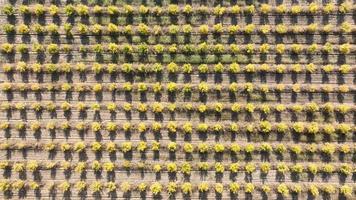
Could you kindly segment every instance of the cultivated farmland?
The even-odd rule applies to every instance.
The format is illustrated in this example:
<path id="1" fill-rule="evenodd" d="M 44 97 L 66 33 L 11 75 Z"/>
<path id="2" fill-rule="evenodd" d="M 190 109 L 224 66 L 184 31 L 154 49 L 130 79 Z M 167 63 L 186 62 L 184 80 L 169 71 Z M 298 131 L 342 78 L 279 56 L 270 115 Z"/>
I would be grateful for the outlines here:
<path id="1" fill-rule="evenodd" d="M 0 199 L 226 199 L 356 199 L 355 89 L 356 75 L 356 1 L 260 0 L 256 1 L 218 0 L 99 0 L 49 1 L 6 0 L 1 2 L 0 31 Z"/>

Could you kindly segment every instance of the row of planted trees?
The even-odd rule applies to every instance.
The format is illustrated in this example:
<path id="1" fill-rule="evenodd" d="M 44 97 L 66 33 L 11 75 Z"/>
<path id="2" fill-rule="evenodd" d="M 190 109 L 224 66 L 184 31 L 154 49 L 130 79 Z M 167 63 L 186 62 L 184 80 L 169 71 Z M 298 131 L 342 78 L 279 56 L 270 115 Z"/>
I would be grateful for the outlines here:
<path id="1" fill-rule="evenodd" d="M 288 197 L 291 195 L 311 194 L 313 197 L 317 197 L 322 194 L 332 195 L 339 194 L 344 197 L 352 199 L 355 186 L 346 184 L 345 185 L 323 184 L 322 185 L 310 183 L 306 184 L 293 183 L 287 184 L 283 183 L 279 184 L 261 184 L 245 183 L 241 184 L 236 182 L 232 182 L 228 184 L 202 182 L 198 184 L 187 182 L 180 183 L 174 182 L 163 183 L 159 182 L 145 183 L 147 182 L 137 183 L 131 183 L 126 181 L 121 183 L 94 181 L 89 183 L 85 181 L 70 182 L 66 181 L 55 183 L 41 184 L 33 181 L 27 182 L 20 180 L 11 181 L 3 180 L 0 183 L 0 190 L 7 192 L 11 190 L 15 191 L 19 191 L 28 189 L 33 190 L 45 190 L 50 191 L 57 190 L 63 192 L 75 191 L 80 193 L 86 191 L 90 191 L 94 193 L 102 193 L 104 192 L 111 193 L 119 191 L 124 193 L 135 192 L 139 192 L 143 193 L 148 192 L 152 195 L 155 196 L 163 194 L 174 195 L 181 193 L 185 195 L 190 195 L 197 192 L 202 193 L 214 192 L 218 195 L 229 193 L 232 195 L 236 195 L 239 193 L 256 194 L 261 193 L 267 195 L 273 193 Z"/>
<path id="2" fill-rule="evenodd" d="M 107 64 L 97 63 L 65 63 L 47 63 L 43 64 L 39 63 L 34 63 L 30 64 L 22 61 L 15 63 L 3 63 L 2 68 L 3 72 L 8 73 L 27 73 L 25 72 L 36 74 L 55 74 L 81 73 L 98 75 L 107 73 L 108 74 L 157 74 L 161 73 L 178 74 L 180 73 L 189 75 L 190 74 L 220 74 L 224 73 L 235 74 L 252 73 L 250 74 L 259 73 L 275 73 L 279 74 L 288 73 L 303 74 L 301 73 L 314 74 L 322 73 L 327 74 L 337 73 L 344 75 L 351 73 L 356 69 L 349 64 L 336 65 L 334 64 L 317 64 L 311 63 L 281 64 L 277 65 L 273 64 L 257 64 L 253 63 L 245 64 L 240 64 L 235 62 L 228 64 L 216 63 L 218 64 L 199 64 L 199 65 L 187 63 L 179 63 L 171 62 L 166 64 L 160 63 L 150 63 L 146 64 L 132 63 L 124 63 L 120 64 L 112 63 Z"/>
<path id="3" fill-rule="evenodd" d="M 274 25 L 256 24 L 244 24 L 229 25 L 218 23 L 210 26 L 206 25 L 195 26 L 190 24 L 178 25 L 169 25 L 165 26 L 155 25 L 151 27 L 143 23 L 140 23 L 136 25 L 116 25 L 115 23 L 101 24 L 97 23 L 89 24 L 79 23 L 75 24 L 67 23 L 63 23 L 62 25 L 54 23 L 49 23 L 46 25 L 38 23 L 21 23 L 14 25 L 9 23 L 3 25 L 2 29 L 7 35 L 20 34 L 24 35 L 31 34 L 46 35 L 46 34 L 54 36 L 63 35 L 71 36 L 76 35 L 100 35 L 104 36 L 107 35 L 116 36 L 120 35 L 129 36 L 161 36 L 165 35 L 176 36 L 180 35 L 191 36 L 197 36 L 195 35 L 205 36 L 213 34 L 216 36 L 227 34 L 231 36 L 243 34 L 249 35 L 254 34 L 268 35 L 274 33 L 282 36 L 284 34 L 314 34 L 318 33 L 325 34 L 333 34 L 337 33 L 346 34 L 352 34 L 356 30 L 354 25 L 346 21 L 337 26 L 330 24 L 319 25 L 318 23 L 311 23 L 307 25 L 291 24 L 287 24 L 282 22 Z"/>
<path id="4" fill-rule="evenodd" d="M 331 93 L 346 94 L 353 91 L 355 89 L 347 84 L 340 84 L 336 86 L 333 84 L 311 84 L 313 83 L 305 84 L 296 83 L 288 84 L 281 83 L 277 84 L 254 83 L 250 82 L 242 83 L 232 82 L 228 84 L 210 83 L 203 81 L 199 83 L 187 83 L 165 82 L 166 83 L 158 82 L 151 83 L 139 82 L 134 83 L 130 82 L 124 82 L 119 84 L 115 83 L 64 83 L 60 84 L 46 83 L 36 83 L 34 82 L 29 84 L 21 83 L 4 82 L 0 85 L 1 89 L 4 93 L 21 92 L 33 92 L 41 94 L 47 92 L 62 92 L 66 93 L 70 92 L 87 93 L 92 93 L 99 94 L 103 92 L 116 92 L 143 93 L 151 92 L 156 94 L 160 94 L 167 92 L 169 96 L 181 93 L 188 96 L 194 92 L 200 94 L 228 92 L 234 94 L 238 93 L 253 94 L 262 94 L 262 95 L 278 93 L 319 93 L 326 94 Z"/>
<path id="5" fill-rule="evenodd" d="M 301 5 L 295 4 L 291 6 L 287 6 L 286 4 L 279 4 L 275 6 L 265 3 L 257 5 L 252 4 L 248 5 L 241 5 L 223 6 L 220 4 L 214 7 L 209 7 L 204 5 L 196 6 L 186 4 L 182 6 L 175 4 L 171 4 L 163 6 L 152 6 L 123 4 L 119 6 L 113 5 L 104 6 L 98 5 L 88 6 L 84 4 L 68 4 L 63 7 L 60 7 L 54 4 L 47 6 L 43 4 L 22 5 L 16 6 L 8 4 L 3 7 L 2 12 L 8 16 L 12 16 L 16 14 L 41 16 L 46 14 L 54 16 L 60 15 L 75 16 L 73 15 L 82 16 L 87 16 L 95 14 L 105 14 L 113 16 L 122 15 L 129 16 L 135 14 L 160 16 L 167 15 L 205 15 L 211 14 L 220 17 L 226 15 L 232 15 L 243 14 L 247 15 L 262 14 L 260 15 L 277 14 L 302 15 L 307 14 L 311 15 L 324 14 L 343 14 L 354 11 L 356 8 L 351 2 L 345 1 L 337 5 L 331 2 L 324 5 L 313 2 L 305 5 Z"/>
<path id="6" fill-rule="evenodd" d="M 274 154 L 281 155 L 291 153 L 297 159 L 297 155 L 308 155 L 319 154 L 322 156 L 332 156 L 336 154 L 349 155 L 353 155 L 355 150 L 352 143 L 344 143 L 340 144 L 327 142 L 322 144 L 309 143 L 298 143 L 300 144 L 291 143 L 283 144 L 262 142 L 258 143 L 247 142 L 243 143 L 205 142 L 192 143 L 188 141 L 181 143 L 173 141 L 154 141 L 150 142 L 144 141 L 137 141 L 133 142 L 129 141 L 113 142 L 94 142 L 88 143 L 81 141 L 73 143 L 67 142 L 29 142 L 18 141 L 14 142 L 4 142 L 0 147 L 1 150 L 16 151 L 27 150 L 44 151 L 49 152 L 60 151 L 66 153 L 74 152 L 79 153 L 89 151 L 96 153 L 100 152 L 117 153 L 115 152 L 130 153 L 136 152 L 138 153 L 167 151 L 171 153 L 178 152 L 189 154 L 195 153 L 203 155 L 210 153 L 215 153 L 216 155 L 220 155 L 224 154 L 237 156 L 238 155 L 247 155 L 254 156 Z"/>
<path id="7" fill-rule="evenodd" d="M 254 43 L 242 44 L 226 44 L 222 43 L 212 44 L 208 44 L 204 42 L 193 45 L 194 44 L 171 44 L 167 45 L 159 44 L 152 45 L 144 42 L 138 42 L 138 44 L 127 43 L 125 44 L 119 44 L 112 42 L 104 44 L 82 45 L 60 44 L 53 43 L 47 44 L 34 43 L 33 45 L 27 44 L 19 44 L 3 43 L 1 46 L 1 53 L 5 54 L 23 53 L 21 54 L 36 53 L 40 54 L 47 53 L 50 55 L 69 54 L 76 52 L 85 53 L 110 54 L 115 55 L 119 54 L 130 55 L 152 55 L 175 54 L 193 54 L 198 55 L 211 53 L 219 55 L 224 54 L 245 54 L 249 55 L 258 54 L 274 54 L 279 55 L 284 54 L 301 55 L 308 54 L 325 55 L 329 54 L 334 55 L 334 54 L 349 55 L 356 51 L 354 45 L 346 42 L 341 44 L 336 44 L 326 43 L 325 45 L 313 44 L 304 45 L 299 43 L 293 43 L 289 45 L 281 44 L 277 44 L 275 45 L 266 43 L 258 45 Z"/>
<path id="8" fill-rule="evenodd" d="M 30 120 L 29 122 L 19 121 L 21 122 L 3 121 L 1 123 L 1 129 L 7 131 L 11 129 L 17 130 L 19 131 L 28 129 L 36 133 L 42 129 L 53 131 L 56 130 L 77 130 L 79 131 L 90 130 L 94 132 L 106 131 L 115 133 L 116 131 L 131 132 L 136 131 L 140 133 L 144 133 L 150 131 L 158 133 L 162 131 L 168 132 L 170 134 L 182 133 L 188 135 L 194 133 L 215 133 L 217 134 L 227 132 L 239 134 L 239 133 L 268 135 L 272 133 L 282 134 L 291 133 L 301 135 L 313 136 L 318 135 L 333 135 L 337 134 L 342 135 L 351 135 L 353 132 L 355 127 L 351 124 L 345 123 L 327 123 L 321 124 L 317 122 L 295 122 L 291 123 L 281 122 L 276 123 L 264 120 L 258 123 L 234 122 L 227 123 L 211 122 L 196 122 L 192 123 L 187 121 L 185 122 L 170 121 L 163 123 L 158 121 L 147 123 L 149 122 L 136 121 L 120 123 L 112 121 L 103 122 L 99 121 L 92 121 L 80 120 L 73 122 L 62 120 L 59 122 L 53 119 L 46 122 L 37 120 Z"/>
<path id="9" fill-rule="evenodd" d="M 315 116 L 320 114 L 331 115 L 335 113 L 341 116 L 343 116 L 354 113 L 354 106 L 347 104 L 334 104 L 329 102 L 319 105 L 315 102 L 311 102 L 303 105 L 298 103 L 290 104 L 269 104 L 265 103 L 258 105 L 250 102 L 244 103 L 180 103 L 182 102 L 174 103 L 153 102 L 150 104 L 143 102 L 129 102 L 113 103 L 115 102 L 101 103 L 73 102 L 65 101 L 57 103 L 53 101 L 43 101 L 45 102 L 28 104 L 21 102 L 5 102 L 0 105 L 1 110 L 8 112 L 13 112 L 17 111 L 21 112 L 32 111 L 36 113 L 42 113 L 46 111 L 49 113 L 53 113 L 57 111 L 67 112 L 74 111 L 85 113 L 86 112 L 109 112 L 113 114 L 117 112 L 133 112 L 146 113 L 150 112 L 157 115 L 167 113 L 187 113 L 191 114 L 195 113 L 203 115 L 229 113 L 237 114 L 241 113 L 250 114 L 254 114 L 254 113 L 267 115 L 272 114 L 282 114 L 315 115 Z M 265 121 L 265 125 L 272 129 L 272 125 Z M 286 125 L 277 125 L 278 129 L 282 129 L 281 127 Z M 283 130 L 285 131 L 289 128 L 285 128 Z"/>

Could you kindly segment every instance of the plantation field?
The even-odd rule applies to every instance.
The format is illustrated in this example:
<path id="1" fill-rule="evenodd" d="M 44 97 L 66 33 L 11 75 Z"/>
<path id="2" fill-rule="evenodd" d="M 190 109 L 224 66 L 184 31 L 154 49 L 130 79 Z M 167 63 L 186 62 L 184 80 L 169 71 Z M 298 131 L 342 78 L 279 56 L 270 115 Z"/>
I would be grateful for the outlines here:
<path id="1" fill-rule="evenodd" d="M 279 0 L 231 1 L 211 0 L 170 0 L 40 1 L 8 0 L 0 4 L 0 199 L 294 199 L 355 199 L 356 193 L 356 106 L 355 84 L 356 80 L 356 2 L 352 0 L 329 1 Z"/>

